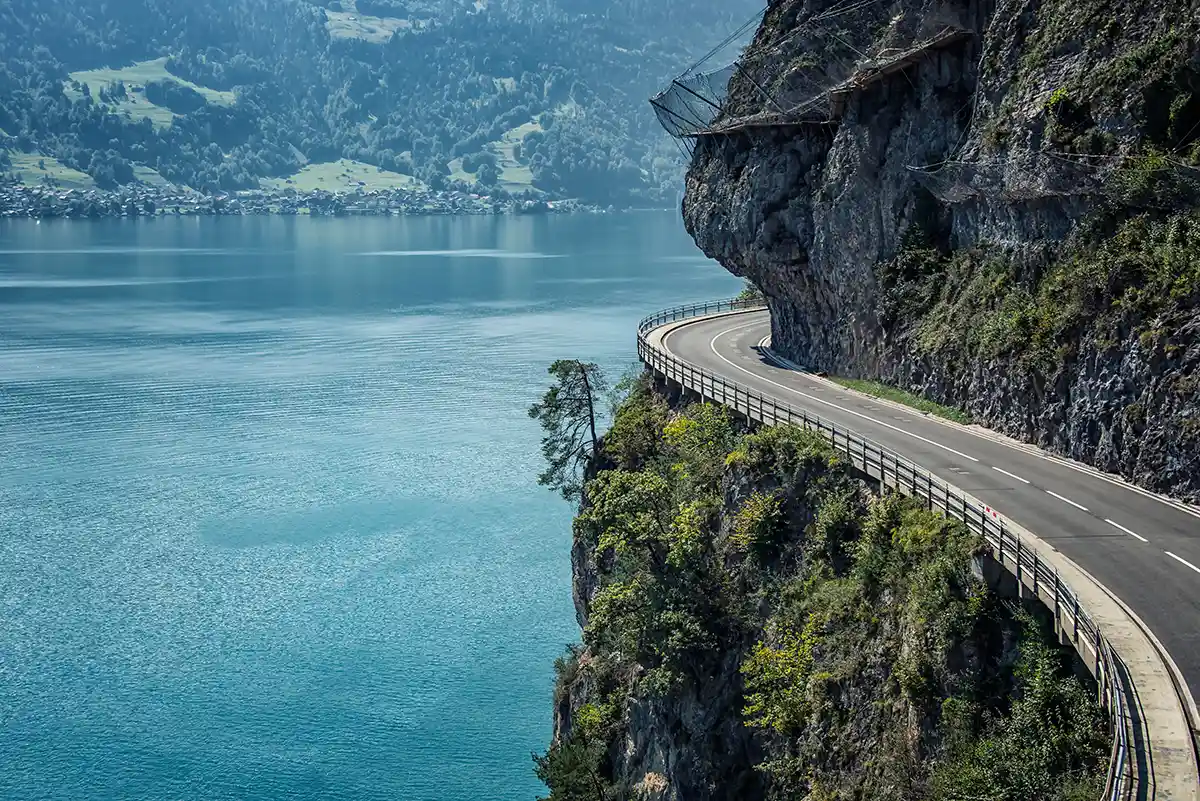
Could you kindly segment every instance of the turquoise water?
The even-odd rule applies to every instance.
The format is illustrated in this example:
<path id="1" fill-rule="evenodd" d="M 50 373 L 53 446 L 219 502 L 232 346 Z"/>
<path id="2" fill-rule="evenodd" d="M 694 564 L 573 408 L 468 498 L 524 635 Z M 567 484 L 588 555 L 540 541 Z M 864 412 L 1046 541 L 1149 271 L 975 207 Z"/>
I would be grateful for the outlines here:
<path id="1" fill-rule="evenodd" d="M 0 223 L 0 797 L 18 799 L 276 799 L 531 800 L 539 791 L 529 757 L 550 735 L 552 660 L 578 634 L 570 601 L 570 507 L 536 484 L 539 431 L 524 411 L 545 386 L 545 366 L 556 357 L 587 357 L 618 373 L 632 361 L 635 320 L 660 306 L 734 293 L 739 283 L 696 252 L 673 213 L 603 217 L 371 219 L 220 218 Z"/>

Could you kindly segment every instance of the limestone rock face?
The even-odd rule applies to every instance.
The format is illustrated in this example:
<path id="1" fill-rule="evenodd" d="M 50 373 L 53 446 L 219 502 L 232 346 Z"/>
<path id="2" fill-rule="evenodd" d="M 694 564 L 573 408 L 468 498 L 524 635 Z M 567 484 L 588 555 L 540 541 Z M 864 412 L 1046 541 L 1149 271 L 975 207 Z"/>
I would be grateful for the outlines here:
<path id="1" fill-rule="evenodd" d="M 970 249 L 1005 256 L 1022 285 L 1035 295 L 1044 270 L 1087 220 L 1167 213 L 1154 202 L 1122 207 L 1107 189 L 1137 154 L 1174 147 L 1180 160 L 1200 163 L 1200 131 L 1179 134 L 1181 122 L 1200 119 L 1200 3 L 1172 0 L 1011 2 L 903 0 L 834 16 L 829 30 L 878 29 L 883 38 L 895 27 L 952 27 L 967 34 L 949 45 L 929 50 L 901 71 L 862 80 L 831 120 L 751 129 L 698 139 L 682 205 L 685 225 L 703 251 L 735 274 L 752 280 L 768 298 L 775 349 L 811 369 L 885 381 L 968 410 L 979 423 L 1161 491 L 1200 502 L 1200 287 L 1180 299 L 1165 320 L 1124 315 L 1100 337 L 1084 320 L 1054 343 L 1063 357 L 1032 370 L 1017 349 L 991 354 L 962 352 L 955 359 L 921 341 L 935 307 L 894 320 L 885 319 L 880 265 L 895 259 L 915 232 L 946 255 Z M 774 1 L 746 54 L 750 63 L 773 58 L 806 70 L 821 55 L 813 37 L 793 34 L 806 20 L 847 4 L 820 0 Z M 723 121 L 761 110 L 763 94 L 778 91 L 735 75 Z"/>

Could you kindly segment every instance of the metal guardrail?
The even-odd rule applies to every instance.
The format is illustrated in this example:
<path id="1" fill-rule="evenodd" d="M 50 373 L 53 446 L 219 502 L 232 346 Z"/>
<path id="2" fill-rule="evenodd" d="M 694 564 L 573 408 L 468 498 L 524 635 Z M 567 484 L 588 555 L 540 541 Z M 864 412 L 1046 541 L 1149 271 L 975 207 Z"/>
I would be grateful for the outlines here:
<path id="1" fill-rule="evenodd" d="M 645 318 L 638 325 L 637 343 L 639 358 L 648 368 L 709 400 L 713 401 L 766 425 L 789 424 L 820 433 L 859 470 L 880 482 L 882 486 L 922 499 L 929 506 L 963 522 L 970 531 L 982 537 L 999 564 L 1015 574 L 1019 587 L 1027 588 L 1052 611 L 1059 636 L 1070 641 L 1098 682 L 1100 704 L 1107 711 L 1113 738 L 1104 801 L 1121 801 L 1133 788 L 1124 674 L 1118 668 L 1116 654 L 1080 603 L 1077 594 L 1007 525 L 1000 513 L 906 459 L 848 430 L 711 372 L 686 363 L 648 341 L 646 333 L 667 323 L 700 316 L 765 308 L 763 300 L 738 298 L 672 307 Z"/>

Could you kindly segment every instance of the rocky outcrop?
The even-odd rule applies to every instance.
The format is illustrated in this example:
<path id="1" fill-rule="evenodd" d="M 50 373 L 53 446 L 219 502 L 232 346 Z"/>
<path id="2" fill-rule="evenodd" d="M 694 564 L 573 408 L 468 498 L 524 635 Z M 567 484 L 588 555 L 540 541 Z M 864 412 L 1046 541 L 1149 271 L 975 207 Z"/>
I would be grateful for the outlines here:
<path id="1" fill-rule="evenodd" d="M 575 601 L 584 641 L 557 662 L 553 743 L 537 766 L 555 801 L 743 801 L 852 798 L 943 801 L 985 796 L 1046 801 L 1098 795 L 1109 742 L 1091 681 L 1071 676 L 1068 652 L 1053 644 L 1051 631 L 988 589 L 979 576 L 979 542 L 959 526 L 898 497 L 878 498 L 814 435 L 784 427 L 746 433 L 713 407 L 691 407 L 642 385 L 623 406 L 597 460 L 574 527 L 572 558 Z"/>
<path id="2" fill-rule="evenodd" d="M 686 226 L 704 252 L 763 290 L 771 310 L 774 348 L 811 369 L 889 382 L 968 411 L 983 424 L 1162 491 L 1200 502 L 1200 217 L 1193 211 L 1200 166 L 1200 3 L 1086 0 L 926 2 L 858 5 L 820 0 L 781 0 L 771 4 L 744 61 L 751 67 L 733 78 L 722 124 L 763 110 L 766 95 L 782 96 L 797 72 L 821 72 L 822 37 L 872 30 L 879 52 L 904 30 L 910 43 L 931 31 L 953 29 L 966 34 L 889 74 L 863 72 L 831 120 L 751 128 L 699 139 L 688 177 L 683 209 Z M 1125 222 L 1135 218 L 1175 253 L 1144 252 Z M 754 64 L 772 60 L 792 66 L 755 81 Z"/>

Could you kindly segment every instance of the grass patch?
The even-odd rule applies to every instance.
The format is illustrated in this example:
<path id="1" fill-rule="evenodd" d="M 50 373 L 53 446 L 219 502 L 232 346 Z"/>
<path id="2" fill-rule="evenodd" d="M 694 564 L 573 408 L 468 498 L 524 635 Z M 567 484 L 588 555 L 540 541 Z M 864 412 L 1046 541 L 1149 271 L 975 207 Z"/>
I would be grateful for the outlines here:
<path id="1" fill-rule="evenodd" d="M 843 378 L 830 376 L 830 380 L 848 388 L 871 396 L 892 401 L 962 424 L 970 424 L 974 421 L 965 411 L 940 404 L 910 392 L 875 381 Z"/>
<path id="2" fill-rule="evenodd" d="M 506 131 L 499 140 L 487 143 L 483 149 L 496 154 L 499 173 L 498 187 L 511 192 L 539 191 L 532 186 L 533 177 L 532 170 L 526 158 L 518 156 L 517 149 L 527 135 L 544 130 L 538 121 L 530 121 Z M 447 166 L 450 172 L 449 179 L 453 181 L 460 181 L 473 185 L 477 183 L 476 174 L 462 170 L 462 158 L 457 158 L 450 161 Z"/>
<path id="3" fill-rule="evenodd" d="M 176 76 L 166 69 L 167 56 L 136 63 L 129 66 L 113 69 L 107 68 L 69 73 L 69 80 L 88 84 L 94 97 L 98 97 L 100 89 L 119 80 L 124 82 L 131 90 L 135 86 L 143 86 L 149 82 L 159 80 L 173 81 L 191 89 L 204 96 L 208 102 L 215 105 L 231 106 L 237 101 L 234 91 L 223 91 L 207 88 Z"/>
<path id="4" fill-rule="evenodd" d="M 66 189 L 76 188 L 81 189 L 94 188 L 95 181 L 87 174 L 71 168 L 51 157 L 10 151 L 9 155 L 12 165 L 12 172 L 20 177 L 21 183 L 32 186 L 41 184 L 47 176 L 59 186 Z"/>
<path id="5" fill-rule="evenodd" d="M 265 179 L 260 182 L 262 186 L 274 189 L 292 188 L 304 192 L 323 190 L 334 192 L 352 192 L 358 190 L 413 189 L 421 185 L 419 181 L 411 176 L 380 169 L 370 164 L 340 158 L 337 162 L 309 163 L 296 173 L 286 178 Z"/>
<path id="6" fill-rule="evenodd" d="M 151 186 L 162 187 L 170 186 L 171 182 L 166 179 L 154 169 L 144 165 L 135 164 L 133 167 L 133 172 L 136 179 L 140 182 Z"/>
<path id="7" fill-rule="evenodd" d="M 20 176 L 22 183 L 26 185 L 40 185 L 47 176 L 58 186 L 65 189 L 89 189 L 97 186 L 91 176 L 68 166 L 51 157 L 10 151 L 9 155 L 12 165 L 12 172 Z M 165 187 L 172 185 L 154 169 L 144 165 L 133 164 L 133 172 L 136 180 L 148 186 Z"/>
<path id="8" fill-rule="evenodd" d="M 406 19 L 376 17 L 355 12 L 326 10 L 326 27 L 331 37 L 345 39 L 356 39 L 376 44 L 382 44 L 389 40 L 394 33 L 411 28 L 413 23 Z"/>
<path id="9" fill-rule="evenodd" d="M 493 142 L 487 146 L 499 156 L 500 180 L 501 187 L 510 191 L 518 191 L 531 188 L 533 177 L 531 167 L 516 156 L 516 150 L 527 134 L 543 131 L 541 125 L 536 121 L 530 121 L 507 131 L 498 142 Z"/>
<path id="10" fill-rule="evenodd" d="M 236 102 L 235 92 L 210 89 L 172 75 L 166 68 L 167 56 L 141 62 L 121 68 L 105 68 L 73 72 L 69 75 L 63 91 L 73 101 L 80 101 L 84 95 L 71 88 L 71 82 L 86 83 L 94 100 L 99 101 L 99 90 L 122 80 L 128 89 L 126 98 L 118 100 L 111 105 L 117 113 L 126 113 L 133 119 L 149 118 L 156 127 L 162 128 L 171 125 L 177 115 L 168 109 L 147 100 L 142 89 L 150 81 L 171 81 L 193 90 L 203 96 L 209 104 L 231 106 Z"/>

